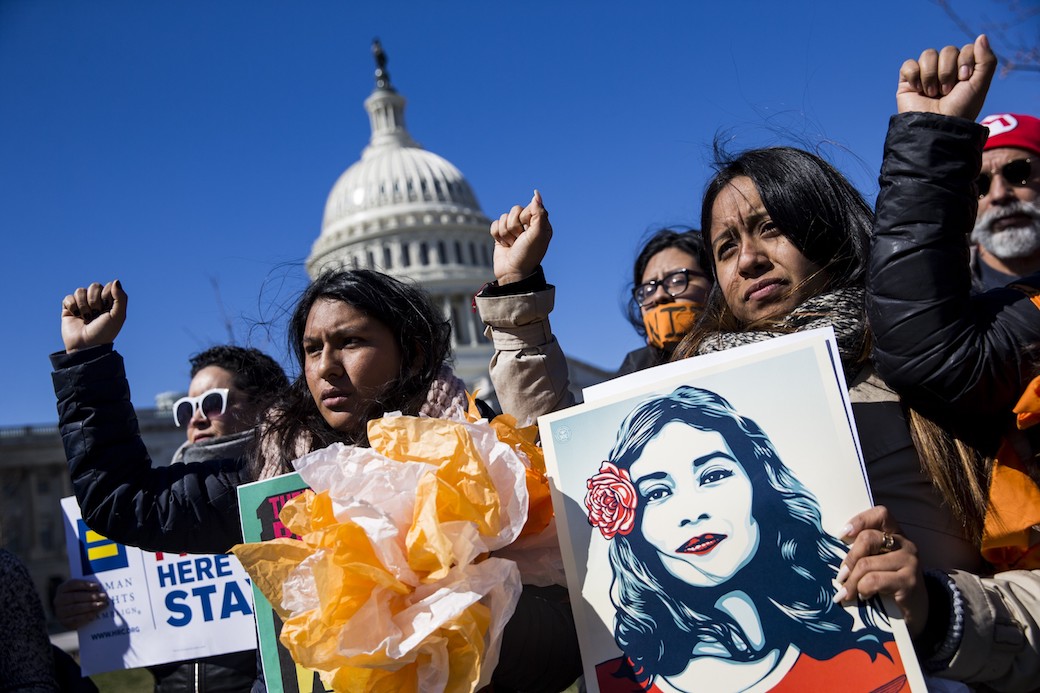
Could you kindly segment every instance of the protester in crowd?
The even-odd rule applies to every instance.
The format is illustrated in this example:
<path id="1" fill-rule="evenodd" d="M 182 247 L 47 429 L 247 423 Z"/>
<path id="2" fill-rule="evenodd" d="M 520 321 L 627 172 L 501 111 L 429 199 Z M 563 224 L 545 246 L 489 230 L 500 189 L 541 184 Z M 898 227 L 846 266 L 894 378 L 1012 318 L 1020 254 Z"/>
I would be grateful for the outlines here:
<path id="1" fill-rule="evenodd" d="M 1009 420 L 1010 411 L 1036 372 L 1035 354 L 1029 347 L 1040 342 L 1040 315 L 1032 297 L 1040 290 L 1040 274 L 1024 277 L 1007 276 L 987 292 L 971 297 L 973 276 L 968 264 L 968 238 L 978 210 L 975 238 L 981 242 L 982 267 L 992 255 L 985 244 L 1009 245 L 1008 238 L 1040 238 L 1040 153 L 1040 121 L 1023 116 L 988 117 L 989 129 L 971 122 L 981 109 L 989 82 L 979 82 L 988 71 L 980 69 L 953 92 L 934 99 L 902 85 L 898 95 L 900 114 L 892 117 L 887 138 L 867 282 L 868 315 L 874 336 L 873 357 L 879 374 L 909 403 L 975 446 L 992 454 Z M 1040 246 L 1032 251 L 1040 262 Z M 1028 176 L 1019 169 L 1032 167 Z"/>
<path id="2" fill-rule="evenodd" d="M 184 466 L 178 473 L 159 471 L 143 485 L 125 476 L 104 478 L 100 488 L 90 480 L 121 458 L 147 460 L 133 421 L 121 358 L 110 346 L 126 317 L 126 295 L 117 282 L 79 289 L 63 301 L 63 335 L 68 353 L 54 355 L 54 379 L 61 431 L 82 430 L 84 435 L 63 435 L 74 488 L 88 524 L 107 536 L 119 539 L 121 520 L 136 507 L 155 507 L 165 516 L 164 551 L 188 550 L 192 532 L 205 533 L 218 524 L 238 524 L 238 504 L 233 489 L 241 481 L 269 478 L 292 470 L 292 459 L 337 442 L 367 446 L 367 423 L 389 410 L 411 415 L 444 416 L 467 405 L 464 384 L 450 370 L 450 328 L 424 291 L 372 270 L 328 272 L 314 280 L 298 299 L 286 335 L 300 372 L 274 407 L 264 414 L 258 446 L 247 469 L 238 458 Z M 525 588 L 513 618 L 506 627 L 500 661 L 494 680 L 497 689 L 560 690 L 581 673 L 573 621 L 564 588 Z M 174 486 L 199 490 L 183 500 L 196 512 L 169 514 L 169 496 Z"/>
<path id="3" fill-rule="evenodd" d="M 0 604 L 2 608 L 0 635 L 0 690 L 4 693 L 40 693 L 61 691 L 56 676 L 54 659 L 46 628 L 44 612 L 32 580 L 24 564 L 13 554 L 4 549 L 0 549 Z"/>
<path id="4" fill-rule="evenodd" d="M 706 269 L 709 261 L 700 233 L 694 230 L 678 230 L 667 228 L 655 232 L 643 246 L 636 258 L 633 273 L 632 295 L 627 304 L 627 317 L 640 336 L 646 339 L 646 345 L 627 354 L 616 375 L 624 375 L 667 362 L 673 349 L 694 323 L 711 287 L 710 277 Z"/>
<path id="5" fill-rule="evenodd" d="M 869 338 L 863 303 L 867 240 L 873 217 L 863 198 L 839 172 L 818 157 L 800 150 L 781 147 L 749 151 L 732 158 L 719 153 L 718 173 L 708 185 L 702 209 L 702 232 L 713 256 L 711 269 L 716 280 L 701 319 L 676 349 L 675 359 L 767 339 L 778 334 L 831 325 L 835 330 L 875 500 L 892 507 L 930 565 L 978 569 L 982 563 L 975 543 L 948 509 L 930 479 L 921 472 L 919 458 L 898 397 L 873 373 L 869 361 Z M 567 371 L 557 343 L 548 327 L 547 315 L 531 308 L 551 308 L 551 302 L 538 303 L 539 293 L 489 296 L 487 289 L 476 298 L 483 317 L 490 327 L 498 352 L 491 365 L 499 400 L 513 402 L 534 418 L 567 400 L 557 387 L 566 382 L 551 373 Z M 491 226 L 496 242 L 495 267 L 499 290 L 535 271 L 552 231 L 539 195 L 524 209 L 517 207 Z"/>
<path id="6" fill-rule="evenodd" d="M 816 155 L 784 146 L 745 151 L 733 157 L 718 151 L 716 176 L 708 183 L 702 204 L 702 227 L 711 252 L 716 283 L 703 317 L 674 352 L 678 359 L 771 339 L 776 335 L 829 326 L 834 329 L 861 443 L 866 471 L 875 501 L 892 509 L 918 546 L 927 565 L 973 569 L 982 567 L 974 538 L 945 505 L 945 500 L 920 468 L 923 459 L 934 453 L 935 445 L 915 444 L 898 397 L 873 371 L 869 359 L 870 332 L 865 319 L 864 290 L 868 238 L 873 216 L 859 192 L 833 167 Z"/>
<path id="7" fill-rule="evenodd" d="M 575 403 L 569 390 L 566 360 L 551 330 L 548 317 L 554 305 L 555 288 L 547 283 L 540 264 L 549 246 L 552 230 L 537 190 L 527 208 L 516 206 L 492 223 L 491 233 L 496 242 L 494 260 L 496 281 L 480 289 L 474 302 L 497 350 L 490 367 L 493 382 L 509 383 L 505 389 L 496 391 L 503 409 L 524 421 Z M 627 354 L 617 374 L 624 375 L 666 362 L 677 343 L 694 323 L 712 283 L 706 270 L 709 259 L 698 231 L 665 229 L 655 232 L 641 247 L 633 268 L 633 286 L 626 317 L 648 344 Z M 524 233 L 514 233 L 519 224 Z"/>
<path id="8" fill-rule="evenodd" d="M 944 399 L 961 433 L 989 433 L 992 438 L 1007 430 L 989 414 L 1010 408 L 1037 370 L 1032 351 L 1040 338 L 1040 314 L 1031 298 L 1040 284 L 1035 276 L 1021 280 L 1022 286 L 992 289 L 970 301 L 964 235 L 975 215 L 975 198 L 989 183 L 993 206 L 1007 202 L 1009 180 L 997 181 L 1006 174 L 986 166 L 1006 166 L 1015 150 L 999 145 L 981 153 L 987 130 L 973 121 L 980 111 L 997 62 L 984 35 L 971 44 L 928 51 L 902 65 L 897 96 L 898 115 L 892 117 L 886 144 L 870 278 L 870 315 L 877 336 L 877 364 L 899 374 L 899 387 L 916 401 L 929 402 L 941 416 Z M 919 643 L 927 667 L 944 677 L 981 684 L 996 690 L 1034 690 L 1040 673 L 1040 574 L 1035 570 L 1008 570 L 987 578 L 963 572 L 929 573 L 921 596 L 914 599 L 918 612 L 926 612 L 932 643 L 931 651 Z M 945 483 L 963 491 L 959 502 L 981 517 L 989 511 L 1027 511 L 1028 498 L 1009 501 L 1012 496 L 994 493 L 989 466 L 961 467 L 948 460 Z M 1018 479 L 1035 503 L 1036 488 L 1028 476 L 1033 461 L 1029 455 Z M 877 517 L 863 525 L 896 533 L 895 517 Z M 907 332 L 897 325 L 913 315 L 914 330 Z M 1009 510 L 992 506 L 993 499 L 1017 505 Z M 1026 545 L 1017 555 L 1026 558 L 1032 547 Z M 934 376 L 935 368 L 953 371 Z M 997 145 L 1009 144 L 996 133 Z M 1011 452 L 1005 443 L 1000 456 Z"/>
<path id="9" fill-rule="evenodd" d="M 249 355 L 251 371 L 240 374 L 205 353 L 197 371 L 194 365 L 190 391 L 200 396 L 179 401 L 173 414 L 186 429 L 187 442 L 175 453 L 173 466 L 153 466 L 139 434 L 121 357 L 111 344 L 121 330 L 127 314 L 127 297 L 117 279 L 104 286 L 95 283 L 66 296 L 62 304 L 62 335 L 66 350 L 52 355 L 54 389 L 58 399 L 59 425 L 64 432 L 86 430 L 92 435 L 63 436 L 75 492 L 86 524 L 115 541 L 153 551 L 201 553 L 222 553 L 243 539 L 237 513 L 237 485 L 248 481 L 249 454 L 256 438 L 258 416 L 288 381 L 277 363 L 258 352 Z"/>
<path id="10" fill-rule="evenodd" d="M 191 357 L 188 395 L 174 403 L 172 414 L 176 425 L 185 429 L 186 441 L 173 455 L 172 465 L 206 464 L 214 460 L 233 459 L 243 470 L 248 463 L 250 451 L 255 442 L 259 417 L 287 386 L 288 381 L 282 369 L 274 359 L 258 350 L 231 345 L 214 346 Z M 190 661 L 177 662 L 147 667 L 154 677 L 156 693 L 180 691 L 249 691 L 256 677 L 256 652 L 251 650 Z M 170 497 L 161 516 L 154 516 L 152 506 L 138 506 L 136 523 L 129 527 L 124 520 L 104 520 L 105 525 L 113 527 L 118 537 L 109 537 L 130 545 L 163 545 L 180 539 L 163 535 L 178 524 L 177 518 L 191 503 L 186 500 L 194 495 L 188 483 L 170 487 Z M 67 628 L 76 629 L 91 621 L 108 606 L 108 599 L 97 581 L 73 579 L 59 585 L 54 602 L 55 616 Z M 90 483 L 104 485 L 106 475 L 116 472 L 124 476 L 124 489 L 146 485 L 153 475 L 161 484 L 169 477 L 151 468 L 149 461 L 138 459 L 132 464 L 115 464 L 98 469 Z M 232 545 L 241 541 L 240 523 L 224 523 L 225 516 L 219 512 L 197 541 L 209 543 L 205 553 L 224 552 Z"/>
<path id="11" fill-rule="evenodd" d="M 1013 283 L 1040 270 L 1040 119 L 1029 115 L 1004 113 L 987 116 L 981 123 L 989 132 L 982 153 L 982 170 L 977 179 L 978 197 L 978 216 L 970 238 L 976 244 L 976 253 L 973 257 L 973 279 L 976 290 L 987 290 Z"/>
<path id="12" fill-rule="evenodd" d="M 1040 314 L 1031 297 L 1040 289 L 1040 274 L 1025 278 L 1014 285 L 971 296 L 971 273 L 967 261 L 967 234 L 976 216 L 975 207 L 982 180 L 991 177 L 992 191 L 1010 191 L 997 172 L 979 174 L 987 128 L 972 122 L 981 109 L 996 60 L 989 57 L 989 46 L 944 49 L 942 75 L 956 79 L 958 60 L 985 53 L 969 79 L 947 93 L 938 88 L 939 54 L 926 54 L 906 67 L 916 71 L 901 82 L 897 98 L 900 113 L 891 119 L 886 145 L 868 279 L 868 314 L 874 334 L 873 356 L 878 371 L 907 402 L 986 455 L 993 456 L 1012 421 L 1011 410 L 1037 371 L 1032 346 L 1040 342 Z M 952 455 L 929 470 L 954 507 L 979 519 L 984 513 L 991 469 L 983 459 Z M 1011 194 L 994 198 L 993 209 L 1016 206 L 1007 201 Z M 929 77 L 935 98 L 923 91 L 922 68 Z M 1000 147 L 1001 156 L 1016 150 Z M 1018 233 L 1005 229 L 998 234 Z"/>

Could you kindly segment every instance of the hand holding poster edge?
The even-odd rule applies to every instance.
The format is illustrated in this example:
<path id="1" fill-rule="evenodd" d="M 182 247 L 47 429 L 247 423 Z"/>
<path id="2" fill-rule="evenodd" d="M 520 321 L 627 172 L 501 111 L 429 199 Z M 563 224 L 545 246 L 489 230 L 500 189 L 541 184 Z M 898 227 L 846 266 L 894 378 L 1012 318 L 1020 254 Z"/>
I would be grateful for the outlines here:
<path id="1" fill-rule="evenodd" d="M 78 629 L 82 673 L 86 676 L 110 671 L 169 663 L 255 649 L 256 642 L 251 595 L 247 577 L 235 558 L 226 554 L 208 555 L 157 553 L 119 544 L 89 529 L 83 522 L 75 497 L 61 499 L 71 577 L 98 581 L 107 591 L 109 605 L 96 618 Z"/>

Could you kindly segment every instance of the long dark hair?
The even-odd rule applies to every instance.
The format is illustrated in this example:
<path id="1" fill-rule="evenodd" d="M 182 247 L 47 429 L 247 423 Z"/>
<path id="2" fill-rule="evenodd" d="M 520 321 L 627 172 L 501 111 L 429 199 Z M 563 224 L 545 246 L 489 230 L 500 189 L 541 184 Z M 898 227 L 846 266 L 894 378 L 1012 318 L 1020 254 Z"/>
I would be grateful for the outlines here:
<path id="1" fill-rule="evenodd" d="M 318 410 L 306 382 L 303 337 L 312 306 L 320 299 L 342 301 L 383 324 L 393 333 L 401 356 L 401 368 L 396 378 L 388 382 L 369 408 L 369 416 L 376 416 L 382 412 L 399 410 L 408 415 L 417 415 L 425 400 L 430 387 L 450 358 L 451 323 L 444 319 L 424 290 L 377 271 L 358 269 L 324 272 L 312 282 L 300 297 L 290 319 L 287 332 L 288 346 L 296 361 L 299 373 L 278 405 L 270 413 L 263 434 L 279 452 L 285 472 L 290 470 L 289 462 L 299 455 L 299 441 L 304 440 L 310 450 L 323 448 L 335 442 L 368 445 L 365 425 L 354 431 L 338 431 L 329 426 Z"/>
<path id="2" fill-rule="evenodd" d="M 641 284 L 646 267 L 653 256 L 666 249 L 675 248 L 694 257 L 698 265 L 696 269 L 712 277 L 711 259 L 700 231 L 687 227 L 672 227 L 657 230 L 644 243 L 634 262 L 632 284 L 627 287 L 625 308 L 626 318 L 642 338 L 647 336 L 640 307 L 633 297 L 634 288 Z"/>
<path id="3" fill-rule="evenodd" d="M 716 173 L 705 189 L 701 212 L 702 233 L 708 254 L 712 258 L 710 233 L 714 203 L 719 193 L 737 177 L 748 177 L 756 187 L 766 210 L 779 231 L 790 240 L 805 257 L 819 267 L 827 279 L 825 290 L 864 286 L 869 237 L 873 222 L 873 211 L 858 191 L 837 169 L 817 155 L 792 147 L 772 147 L 748 150 L 736 155 L 729 154 L 716 141 L 714 166 Z M 734 318 L 717 283 L 709 295 L 705 313 L 704 330 L 735 330 L 748 328 Z M 714 260 L 709 260 L 707 267 L 715 277 Z"/>
<path id="4" fill-rule="evenodd" d="M 615 577 L 610 594 L 616 609 L 615 640 L 637 670 L 644 669 L 648 675 L 670 676 L 682 672 L 688 665 L 698 644 L 712 644 L 733 661 L 753 661 L 776 649 L 783 653 L 790 644 L 817 660 L 825 660 L 847 649 L 860 648 L 875 657 L 892 637 L 877 627 L 875 614 L 884 620 L 883 612 L 861 606 L 860 613 L 864 626 L 854 631 L 854 618 L 832 601 L 833 582 L 846 547 L 822 529 L 820 512 L 815 498 L 780 459 L 769 438 L 754 421 L 740 416 L 725 399 L 714 392 L 684 385 L 667 395 L 654 397 L 639 404 L 622 423 L 608 460 L 625 471 L 640 457 L 647 444 L 669 423 L 679 422 L 700 430 L 720 433 L 752 482 L 752 512 L 760 531 L 759 549 L 751 561 L 726 583 L 712 587 L 692 587 L 670 573 L 641 533 L 642 503 L 636 506 L 635 529 L 627 535 L 615 535 L 608 552 Z M 721 596 L 743 590 L 754 602 L 761 620 L 764 642 L 757 646 L 730 615 L 715 606 Z"/>
<path id="5" fill-rule="evenodd" d="M 710 230 L 714 203 L 719 193 L 737 177 L 746 176 L 753 182 L 772 221 L 805 257 L 821 268 L 828 279 L 823 291 L 864 286 L 873 212 L 862 196 L 837 169 L 817 155 L 796 148 L 778 147 L 755 149 L 730 156 L 716 140 L 714 166 L 717 172 L 705 189 L 701 213 L 702 234 L 711 256 Z M 913 409 L 909 411 L 910 427 L 921 463 L 971 540 L 979 545 L 983 527 L 991 461 L 985 459 L 989 451 L 978 447 L 976 443 L 959 439 L 954 433 Z M 777 316 L 745 325 L 734 316 L 716 282 L 700 320 L 673 352 L 672 360 L 695 356 L 703 340 L 718 332 L 754 330 L 793 331 L 778 324 L 785 316 Z M 853 355 L 856 366 L 868 365 L 871 341 L 869 326 L 866 327 L 861 352 Z M 857 316 L 843 316 L 866 321 L 864 305 Z M 715 275 L 714 259 L 707 265 Z"/>

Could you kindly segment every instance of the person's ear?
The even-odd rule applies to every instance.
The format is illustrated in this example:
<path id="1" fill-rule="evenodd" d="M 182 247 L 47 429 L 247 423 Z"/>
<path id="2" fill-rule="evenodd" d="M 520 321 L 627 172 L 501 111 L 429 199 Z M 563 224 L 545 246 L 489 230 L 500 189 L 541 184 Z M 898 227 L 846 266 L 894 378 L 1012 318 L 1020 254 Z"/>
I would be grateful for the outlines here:
<path id="1" fill-rule="evenodd" d="M 426 354 L 425 348 L 417 341 L 412 343 L 413 356 L 409 364 L 402 364 L 402 374 L 409 377 L 414 376 L 419 373 L 422 369 Z"/>

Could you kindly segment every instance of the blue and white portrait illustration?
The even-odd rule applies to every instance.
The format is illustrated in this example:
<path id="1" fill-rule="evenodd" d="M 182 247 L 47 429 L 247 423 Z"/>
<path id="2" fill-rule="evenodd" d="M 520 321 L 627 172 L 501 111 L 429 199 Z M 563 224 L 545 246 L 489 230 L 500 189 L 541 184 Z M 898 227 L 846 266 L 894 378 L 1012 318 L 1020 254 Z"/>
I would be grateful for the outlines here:
<path id="1" fill-rule="evenodd" d="M 832 690 L 837 676 L 860 690 L 900 691 L 906 686 L 905 672 L 885 616 L 872 602 L 847 610 L 834 602 L 834 580 L 846 547 L 823 529 L 819 503 L 780 457 L 766 432 L 713 391 L 685 385 L 640 401 L 620 423 L 612 449 L 588 481 L 584 503 L 589 523 L 596 529 L 591 541 L 608 541 L 614 640 L 623 656 L 598 663 L 595 674 L 601 691 Z"/>

